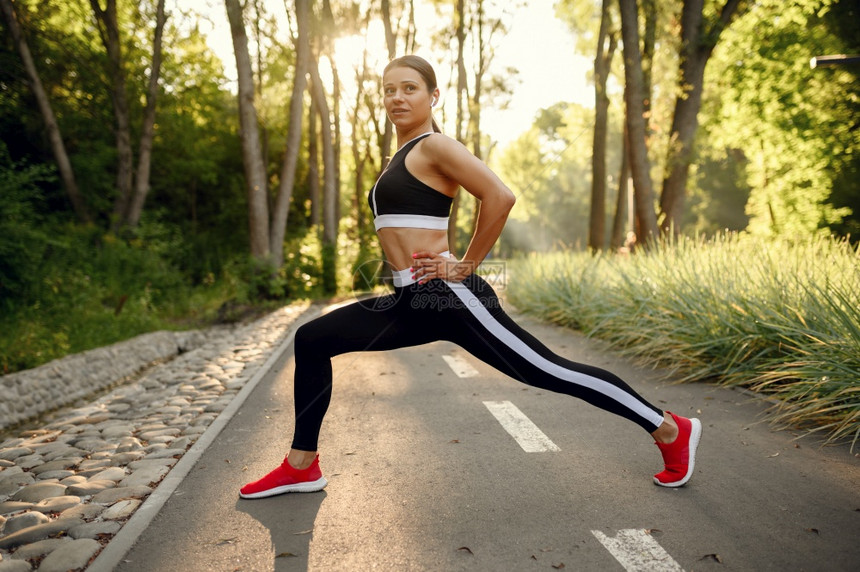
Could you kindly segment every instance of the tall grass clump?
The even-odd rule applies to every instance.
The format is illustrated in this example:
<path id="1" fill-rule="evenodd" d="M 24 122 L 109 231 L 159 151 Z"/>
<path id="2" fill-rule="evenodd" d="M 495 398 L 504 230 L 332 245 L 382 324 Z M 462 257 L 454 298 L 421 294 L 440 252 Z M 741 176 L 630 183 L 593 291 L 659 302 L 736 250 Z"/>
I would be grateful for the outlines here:
<path id="1" fill-rule="evenodd" d="M 761 239 L 743 235 L 724 235 L 708 241 L 687 239 L 632 256 L 564 252 L 534 255 L 513 262 L 506 295 L 518 309 L 609 341 L 642 363 L 667 368 L 681 381 L 706 381 L 747 388 L 777 400 L 772 419 L 778 424 L 824 433 L 828 442 L 851 440 L 853 449 L 860 437 L 860 252 L 848 242 L 824 238 L 786 240 Z"/>

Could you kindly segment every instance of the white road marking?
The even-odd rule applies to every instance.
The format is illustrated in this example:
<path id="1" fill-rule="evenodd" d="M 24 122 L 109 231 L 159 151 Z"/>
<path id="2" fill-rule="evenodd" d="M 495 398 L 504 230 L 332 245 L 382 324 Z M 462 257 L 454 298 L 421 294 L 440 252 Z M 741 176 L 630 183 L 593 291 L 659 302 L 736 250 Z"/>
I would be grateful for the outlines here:
<path id="1" fill-rule="evenodd" d="M 556 451 L 560 450 L 528 417 L 509 401 L 485 401 L 484 404 L 502 426 L 517 442 L 525 452 L 537 452 Z"/>
<path id="2" fill-rule="evenodd" d="M 619 530 L 615 537 L 608 537 L 600 531 L 592 530 L 593 534 L 623 567 L 628 572 L 684 572 L 681 567 L 659 544 L 646 530 L 640 529 Z"/>
<path id="3" fill-rule="evenodd" d="M 479 372 L 464 359 L 458 356 L 444 355 L 442 357 L 457 376 L 461 378 L 474 377 L 479 375 Z"/>

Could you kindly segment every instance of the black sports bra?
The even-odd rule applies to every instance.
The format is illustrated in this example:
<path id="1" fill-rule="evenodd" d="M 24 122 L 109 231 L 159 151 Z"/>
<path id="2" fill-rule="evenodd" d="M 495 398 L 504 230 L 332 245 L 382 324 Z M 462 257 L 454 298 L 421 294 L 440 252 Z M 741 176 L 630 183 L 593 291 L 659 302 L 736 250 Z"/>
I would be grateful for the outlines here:
<path id="1" fill-rule="evenodd" d="M 410 150 L 422 139 L 433 133 L 425 133 L 406 143 L 395 153 L 386 169 L 379 178 L 368 196 L 368 202 L 374 217 L 375 230 L 391 227 L 418 228 L 436 230 L 447 230 L 452 199 L 422 182 L 409 172 L 405 164 L 405 159 Z"/>

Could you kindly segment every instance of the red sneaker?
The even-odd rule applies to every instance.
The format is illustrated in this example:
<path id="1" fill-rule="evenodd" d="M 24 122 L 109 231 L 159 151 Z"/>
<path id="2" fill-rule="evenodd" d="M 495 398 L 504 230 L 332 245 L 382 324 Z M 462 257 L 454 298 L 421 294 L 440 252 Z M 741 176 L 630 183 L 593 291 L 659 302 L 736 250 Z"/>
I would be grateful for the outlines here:
<path id="1" fill-rule="evenodd" d="M 292 492 L 314 492 L 322 490 L 327 484 L 327 480 L 323 477 L 319 465 L 319 457 L 318 455 L 307 469 L 302 470 L 293 468 L 285 458 L 281 465 L 259 480 L 247 484 L 240 489 L 240 497 L 248 499 L 261 498 Z"/>
<path id="2" fill-rule="evenodd" d="M 673 417 L 679 428 L 679 436 L 671 443 L 666 444 L 655 442 L 662 454 L 666 470 L 654 475 L 655 484 L 666 487 L 680 487 L 687 483 L 691 477 L 694 469 L 696 451 L 701 437 L 702 429 L 700 421 L 696 418 L 690 419 L 667 412 Z"/>

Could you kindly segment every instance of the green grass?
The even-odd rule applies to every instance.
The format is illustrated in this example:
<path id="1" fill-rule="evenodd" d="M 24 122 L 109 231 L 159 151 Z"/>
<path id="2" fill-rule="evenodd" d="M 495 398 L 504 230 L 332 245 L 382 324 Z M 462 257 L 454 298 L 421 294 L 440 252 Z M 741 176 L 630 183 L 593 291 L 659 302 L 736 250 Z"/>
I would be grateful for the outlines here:
<path id="1" fill-rule="evenodd" d="M 214 323 L 238 321 L 271 310 L 288 302 L 286 296 L 272 296 L 260 291 L 270 283 L 251 262 L 238 258 L 216 274 L 211 272 L 195 282 L 170 254 L 182 246 L 167 240 L 122 240 L 93 228 L 65 228 L 41 251 L 30 256 L 36 263 L 30 264 L 26 273 L 0 273 L 0 375 L 34 367 L 63 356 L 110 344 L 156 330 L 177 330 L 204 327 Z M 2 279 L 4 275 L 24 277 L 16 282 Z M 288 301 L 303 297 L 300 291 Z"/>
<path id="2" fill-rule="evenodd" d="M 607 340 L 641 363 L 666 368 L 681 382 L 705 381 L 747 388 L 777 400 L 771 416 L 775 424 L 823 433 L 827 442 L 850 441 L 853 449 L 860 438 L 860 252 L 846 242 L 820 238 L 801 240 L 768 240 L 729 234 L 710 241 L 682 240 L 675 246 L 661 246 L 646 254 L 590 256 L 586 253 L 565 252 L 530 256 L 513 262 L 506 294 L 517 309 Z"/>
<path id="3" fill-rule="evenodd" d="M 211 285 L 201 285 L 194 288 L 182 285 L 161 287 L 144 282 L 138 287 L 119 288 L 83 275 L 64 274 L 52 277 L 47 287 L 51 293 L 28 305 L 0 315 L 0 375 L 34 367 L 63 356 L 114 343 L 144 333 L 159 330 L 179 330 L 203 327 L 219 321 L 230 321 L 232 316 L 224 316 L 219 311 L 227 301 L 234 299 L 234 290 L 223 280 Z M 247 309 L 229 308 L 233 313 Z"/>

